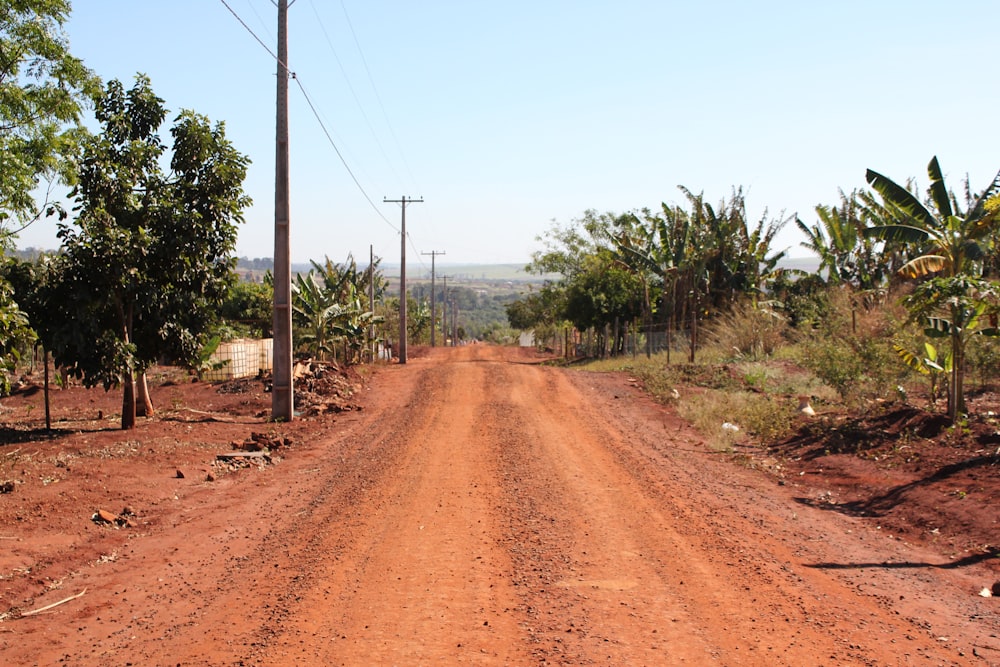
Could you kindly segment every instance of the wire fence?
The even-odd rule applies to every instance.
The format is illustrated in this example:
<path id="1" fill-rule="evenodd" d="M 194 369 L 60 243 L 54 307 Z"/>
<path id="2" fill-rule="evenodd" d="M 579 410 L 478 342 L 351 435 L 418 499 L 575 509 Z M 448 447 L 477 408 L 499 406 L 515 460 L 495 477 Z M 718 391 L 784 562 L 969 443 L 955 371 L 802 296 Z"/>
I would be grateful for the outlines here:
<path id="1" fill-rule="evenodd" d="M 582 332 L 572 328 L 567 328 L 543 337 L 535 336 L 531 338 L 534 345 L 565 358 L 601 358 L 623 356 L 633 356 L 662 353 L 668 350 L 672 353 L 687 354 L 690 348 L 690 338 L 688 330 L 671 329 L 666 323 L 648 327 L 630 326 L 621 327 L 607 326 L 599 330 L 591 329 Z M 522 337 L 522 345 L 526 344 Z"/>

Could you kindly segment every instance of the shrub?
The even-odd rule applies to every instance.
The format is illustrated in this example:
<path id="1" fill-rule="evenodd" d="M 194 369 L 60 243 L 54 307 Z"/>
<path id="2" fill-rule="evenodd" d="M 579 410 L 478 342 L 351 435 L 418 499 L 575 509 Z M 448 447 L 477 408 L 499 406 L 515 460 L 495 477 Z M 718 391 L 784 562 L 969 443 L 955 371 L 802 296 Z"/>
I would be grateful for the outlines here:
<path id="1" fill-rule="evenodd" d="M 845 403 L 857 404 L 865 400 L 889 395 L 908 374 L 908 369 L 900 361 L 892 346 L 893 337 L 900 330 L 903 318 L 897 307 L 890 304 L 868 310 L 858 306 L 853 293 L 847 288 L 835 288 L 829 293 L 830 311 L 813 332 L 799 334 L 800 344 L 796 360 L 828 385 L 835 389 Z"/>
<path id="2" fill-rule="evenodd" d="M 730 310 L 718 315 L 706 330 L 705 336 L 707 340 L 731 357 L 742 359 L 759 360 L 771 357 L 778 348 L 784 344 L 787 325 L 783 316 L 770 307 L 745 301 L 734 305 Z"/>

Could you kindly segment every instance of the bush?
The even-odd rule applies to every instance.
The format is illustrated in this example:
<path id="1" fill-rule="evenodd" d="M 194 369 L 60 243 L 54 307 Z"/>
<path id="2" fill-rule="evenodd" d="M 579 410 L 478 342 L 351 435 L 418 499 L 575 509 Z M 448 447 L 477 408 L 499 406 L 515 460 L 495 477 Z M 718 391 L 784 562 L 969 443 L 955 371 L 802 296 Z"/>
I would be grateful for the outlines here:
<path id="1" fill-rule="evenodd" d="M 991 379 L 996 378 L 1000 372 L 1000 340 L 994 337 L 974 336 L 967 346 L 965 358 L 968 370 L 972 372 L 978 383 L 980 389 L 985 388 Z"/>
<path id="2" fill-rule="evenodd" d="M 711 343 L 728 355 L 732 355 L 740 359 L 759 360 L 771 357 L 779 347 L 785 343 L 785 333 L 787 326 L 784 317 L 771 308 L 763 305 L 755 305 L 747 301 L 735 305 L 728 311 L 718 315 L 706 329 L 705 338 Z"/>
<path id="3" fill-rule="evenodd" d="M 900 361 L 892 346 L 893 337 L 901 329 L 903 318 L 897 307 L 887 305 L 869 310 L 857 307 L 853 292 L 845 288 L 834 288 L 829 293 L 830 311 L 812 332 L 799 333 L 800 344 L 796 359 L 799 364 L 808 369 L 837 392 L 845 403 L 856 404 L 868 399 L 888 396 L 908 374 L 908 369 Z"/>

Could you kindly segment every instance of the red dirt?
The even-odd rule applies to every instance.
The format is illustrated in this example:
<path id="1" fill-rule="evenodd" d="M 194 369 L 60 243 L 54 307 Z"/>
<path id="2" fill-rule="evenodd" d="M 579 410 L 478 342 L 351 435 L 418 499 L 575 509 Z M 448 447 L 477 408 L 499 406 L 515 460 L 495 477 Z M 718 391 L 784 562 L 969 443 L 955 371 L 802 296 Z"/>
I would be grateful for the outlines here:
<path id="1" fill-rule="evenodd" d="M 271 399 L 258 382 L 244 383 L 247 393 L 220 393 L 217 385 L 183 382 L 152 390 L 162 411 L 130 433 L 116 430 L 119 395 L 75 388 L 53 392 L 55 435 L 41 438 L 41 392 L 24 392 L 1 401 L 0 482 L 15 482 L 0 499 L 0 665 L 372 665 L 376 664 L 581 665 L 1000 665 L 1000 601 L 977 594 L 1000 578 L 996 548 L 997 444 L 906 434 L 904 440 L 838 454 L 836 433 L 852 432 L 844 423 L 775 447 L 767 458 L 715 453 L 668 408 L 654 403 L 623 376 L 552 368 L 522 349 L 471 347 L 412 351 L 409 364 L 381 367 L 357 394 L 333 402 L 360 409 L 324 412 L 286 424 L 265 423 Z M 229 470 L 213 461 L 255 431 L 278 447 L 269 464 Z M 118 525 L 92 521 L 98 509 L 122 516 Z"/>

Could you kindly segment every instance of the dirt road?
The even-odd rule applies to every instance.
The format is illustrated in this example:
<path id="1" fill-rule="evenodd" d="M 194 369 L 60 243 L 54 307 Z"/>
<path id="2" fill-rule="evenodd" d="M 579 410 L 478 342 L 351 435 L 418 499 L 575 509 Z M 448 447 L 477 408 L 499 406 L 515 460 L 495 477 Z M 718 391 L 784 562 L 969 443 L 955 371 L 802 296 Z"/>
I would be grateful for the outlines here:
<path id="1" fill-rule="evenodd" d="M 158 506 L 158 519 L 104 561 L 80 566 L 50 599 L 85 589 L 87 594 L 36 616 L 0 624 L 0 664 L 54 665 L 1000 665 L 1000 624 L 995 601 L 979 598 L 976 566 L 957 567 L 838 514 L 795 502 L 795 489 L 713 453 L 669 413 L 618 378 L 543 367 L 518 350 L 471 346 L 438 350 L 377 375 L 362 410 L 340 421 L 332 432 L 300 444 L 279 464 L 209 484 L 189 481 Z"/>

